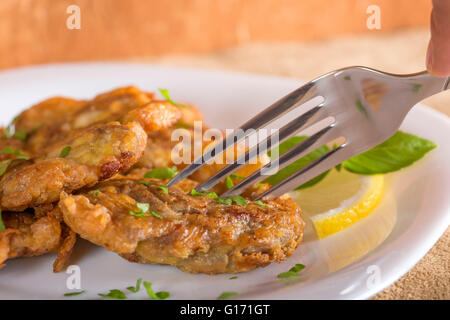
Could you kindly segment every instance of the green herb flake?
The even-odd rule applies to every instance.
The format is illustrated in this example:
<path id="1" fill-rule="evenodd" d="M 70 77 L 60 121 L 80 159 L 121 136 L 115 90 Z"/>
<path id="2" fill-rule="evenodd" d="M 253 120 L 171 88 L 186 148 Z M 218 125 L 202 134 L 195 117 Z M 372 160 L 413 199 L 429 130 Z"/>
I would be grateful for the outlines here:
<path id="1" fill-rule="evenodd" d="M 77 296 L 82 294 L 86 291 L 82 290 L 84 291 L 75 292 L 67 293 L 64 294 L 65 297 L 68 297 Z"/>
<path id="2" fill-rule="evenodd" d="M 234 184 L 230 176 L 228 176 L 225 180 L 225 185 L 227 189 L 231 189 L 234 185 Z"/>
<path id="3" fill-rule="evenodd" d="M 63 148 L 60 154 L 60 158 L 64 158 L 68 156 L 71 150 L 71 147 L 69 146 L 65 146 L 67 147 Z"/>
<path id="4" fill-rule="evenodd" d="M 233 173 L 233 174 L 230 175 L 231 178 L 236 179 L 245 179 L 246 177 L 239 175 Z"/>
<path id="5" fill-rule="evenodd" d="M 97 189 L 93 191 L 94 196 L 98 196 L 100 191 L 98 190 L 100 189 Z"/>
<path id="6" fill-rule="evenodd" d="M 247 201 L 242 196 L 236 195 L 234 196 L 229 197 L 229 199 L 231 199 L 235 204 L 240 205 L 247 205 Z"/>
<path id="7" fill-rule="evenodd" d="M 148 186 L 152 183 L 144 181 L 139 181 L 138 183 L 143 185 Z"/>
<path id="8" fill-rule="evenodd" d="M 13 135 L 14 138 L 24 141 L 26 141 L 27 137 L 28 137 L 28 133 L 26 132 L 20 131 L 16 131 Z"/>
<path id="9" fill-rule="evenodd" d="M 168 194 L 168 187 L 164 185 L 157 185 L 156 187 L 161 190 L 163 190 L 161 191 L 165 194 Z"/>
<path id="10" fill-rule="evenodd" d="M 228 278 L 231 280 L 238 279 L 238 276 L 234 276 L 232 277 Z"/>
<path id="11" fill-rule="evenodd" d="M 150 171 L 146 173 L 144 177 L 147 178 L 160 179 L 164 180 L 165 179 L 170 179 L 174 177 L 178 174 L 178 170 L 175 166 L 171 168 L 165 167 L 167 168 L 157 168 Z"/>
<path id="12" fill-rule="evenodd" d="M 174 126 L 178 128 L 185 128 L 190 129 L 194 128 L 194 125 L 192 124 L 181 121 L 178 121 Z"/>
<path id="13" fill-rule="evenodd" d="M 151 211 L 150 209 L 150 214 L 154 217 L 159 219 L 163 219 L 163 217 L 158 213 L 154 211 Z"/>
<path id="14" fill-rule="evenodd" d="M 190 193 L 193 196 L 206 196 L 210 197 L 214 199 L 218 199 L 219 198 L 218 195 L 214 192 L 199 192 L 194 189 L 192 189 Z"/>
<path id="15" fill-rule="evenodd" d="M 0 161 L 0 177 L 4 175 L 6 172 L 10 164 L 15 161 L 28 160 L 29 160 L 29 158 L 24 156 L 25 157 L 17 157 L 17 158 Z"/>
<path id="16" fill-rule="evenodd" d="M 159 292 L 155 293 L 152 288 L 152 284 L 146 281 L 144 281 L 143 284 L 146 290 L 149 297 L 154 300 L 164 300 L 170 297 L 170 293 L 168 292 Z"/>
<path id="17" fill-rule="evenodd" d="M 189 109 L 190 108 L 182 104 L 176 102 L 171 99 L 168 89 L 164 89 L 160 88 L 157 90 L 159 90 L 161 94 L 167 101 L 176 106 L 179 107 L 187 109 Z"/>
<path id="18" fill-rule="evenodd" d="M 133 286 L 127 287 L 127 290 L 132 291 L 130 292 L 136 293 L 140 291 L 140 287 L 142 282 L 142 278 L 139 278 L 136 283 L 136 285 L 134 288 Z"/>
<path id="19" fill-rule="evenodd" d="M 146 214 L 149 210 L 150 206 L 148 203 L 136 203 L 136 205 L 138 209 L 137 211 L 130 211 L 130 213 L 131 215 L 143 218 L 145 218 L 149 216 Z"/>
<path id="20" fill-rule="evenodd" d="M 216 299 L 221 300 L 226 300 L 231 299 L 238 296 L 238 293 L 236 292 L 224 292 Z"/>
<path id="21" fill-rule="evenodd" d="M 305 265 L 301 264 L 296 264 L 295 266 L 291 268 L 288 272 L 284 272 L 277 275 L 277 278 L 283 279 L 284 278 L 298 277 L 300 276 L 298 273 L 305 268 Z"/>
<path id="22" fill-rule="evenodd" d="M 4 231 L 6 228 L 3 221 L 2 216 L 2 211 L 0 208 L 0 232 Z"/>
<path id="23" fill-rule="evenodd" d="M 214 199 L 218 202 L 222 204 L 229 205 L 233 204 L 232 203 L 232 199 L 228 198 L 221 198 L 217 197 L 219 198 Z"/>
<path id="24" fill-rule="evenodd" d="M 420 84 L 413 84 L 412 87 L 412 91 L 415 93 L 419 92 L 419 91 L 422 87 L 424 85 Z"/>
<path id="25" fill-rule="evenodd" d="M 258 201 L 254 201 L 254 203 L 260 206 L 267 207 L 269 206 L 260 200 L 256 200 Z"/>
<path id="26" fill-rule="evenodd" d="M 125 294 L 120 290 L 116 289 L 112 289 L 114 290 L 110 290 L 108 294 L 100 294 L 98 295 L 106 299 L 112 299 L 123 300 L 127 298 Z"/>
<path id="27" fill-rule="evenodd" d="M 355 101 L 355 105 L 358 110 L 367 118 L 369 118 L 369 115 L 366 109 L 360 100 L 359 99 Z"/>
<path id="28" fill-rule="evenodd" d="M 19 150 L 17 150 L 9 146 L 6 146 L 0 153 L 0 154 L 11 155 L 15 155 L 24 156 L 24 155 L 23 151 Z"/>

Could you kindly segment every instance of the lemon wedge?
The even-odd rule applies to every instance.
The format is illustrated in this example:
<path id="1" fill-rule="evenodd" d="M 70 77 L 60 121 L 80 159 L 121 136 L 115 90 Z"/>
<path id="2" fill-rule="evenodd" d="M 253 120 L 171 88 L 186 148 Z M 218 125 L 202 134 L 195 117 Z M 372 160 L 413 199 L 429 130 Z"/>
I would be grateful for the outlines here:
<path id="1" fill-rule="evenodd" d="M 327 177 L 317 184 L 312 187 L 302 190 L 294 192 L 291 195 L 299 204 L 303 211 L 312 221 L 315 229 L 319 238 L 324 238 L 330 235 L 345 229 L 371 214 L 381 201 L 383 197 L 384 189 L 384 175 L 375 175 L 365 176 L 351 173 L 345 170 L 338 171 L 333 170 Z"/>

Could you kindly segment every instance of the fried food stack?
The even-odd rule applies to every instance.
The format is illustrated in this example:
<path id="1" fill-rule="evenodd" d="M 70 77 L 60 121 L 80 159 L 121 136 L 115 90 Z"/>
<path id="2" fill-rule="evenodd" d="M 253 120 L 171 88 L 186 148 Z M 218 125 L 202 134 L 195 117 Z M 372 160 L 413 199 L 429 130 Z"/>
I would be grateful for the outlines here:
<path id="1" fill-rule="evenodd" d="M 146 178 L 146 173 L 157 168 L 172 168 L 171 149 L 179 142 L 171 140 L 173 130 L 182 126 L 192 134 L 194 121 L 202 121 L 201 113 L 192 105 L 180 106 L 172 102 L 157 100 L 154 94 L 141 91 L 135 87 L 124 87 L 102 94 L 88 101 L 57 97 L 46 100 L 22 112 L 13 122 L 12 126 L 0 130 L 0 202 L 4 227 L 0 234 L 0 268 L 6 260 L 18 257 L 30 257 L 56 251 L 57 257 L 53 265 L 54 272 L 62 271 L 68 263 L 78 235 L 95 244 L 115 252 L 131 262 L 173 265 L 186 272 L 215 274 L 242 272 L 283 260 L 291 255 L 302 239 L 304 224 L 299 207 L 288 197 L 269 199 L 256 203 L 250 200 L 255 194 L 267 189 L 266 185 L 255 186 L 246 192 L 244 202 L 226 201 L 210 194 L 190 194 L 197 185 L 222 168 L 225 164 L 213 164 L 206 166 L 187 179 L 170 188 L 165 187 L 166 179 Z M 247 176 L 263 164 L 262 157 L 257 164 L 247 165 L 238 171 L 239 176 Z M 220 194 L 226 186 L 222 183 L 213 190 Z M 204 141 L 201 147 L 205 149 L 210 142 Z"/>

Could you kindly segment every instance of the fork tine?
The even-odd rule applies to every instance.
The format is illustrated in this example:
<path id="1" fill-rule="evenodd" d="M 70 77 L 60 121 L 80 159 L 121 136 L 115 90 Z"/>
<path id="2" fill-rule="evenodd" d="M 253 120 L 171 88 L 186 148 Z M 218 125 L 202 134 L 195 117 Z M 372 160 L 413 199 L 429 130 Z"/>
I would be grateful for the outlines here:
<path id="1" fill-rule="evenodd" d="M 319 78 L 309 82 L 280 99 L 235 130 L 212 149 L 205 153 L 200 157 L 196 159 L 167 183 L 168 188 L 169 187 L 184 179 L 202 167 L 206 163 L 210 161 L 246 137 L 245 133 L 250 129 L 258 130 L 258 129 L 271 123 L 299 105 L 315 97 L 313 94 L 315 90 L 317 81 L 322 78 Z"/>
<path id="2" fill-rule="evenodd" d="M 227 176 L 247 164 L 252 159 L 272 148 L 306 127 L 313 119 L 317 122 L 327 117 L 327 113 L 319 112 L 323 107 L 323 103 L 322 103 L 298 117 L 281 128 L 279 132 L 279 138 L 275 145 L 272 139 L 273 135 L 269 136 L 257 145 L 250 149 L 243 155 L 234 160 L 234 162 L 226 166 L 196 188 L 197 191 L 205 191 L 211 188 Z"/>
<path id="3" fill-rule="evenodd" d="M 336 124 L 331 124 L 311 136 L 282 155 L 278 159 L 278 165 L 280 170 L 312 151 L 330 141 L 338 137 L 338 135 L 333 133 L 333 129 Z M 267 178 L 267 176 L 262 174 L 263 170 L 267 170 L 272 164 L 272 161 L 260 169 L 254 172 L 249 176 L 238 184 L 237 184 L 222 195 L 224 197 L 238 195 L 245 191 L 248 187 L 257 183 Z"/>
<path id="4" fill-rule="evenodd" d="M 258 200 L 270 195 L 274 197 L 278 197 L 284 194 L 293 190 L 297 187 L 305 183 L 313 178 L 330 169 L 337 165 L 347 158 L 342 151 L 345 150 L 346 144 L 343 144 L 300 170 L 287 178 L 278 184 L 272 187 L 268 190 L 257 196 L 255 200 Z"/>

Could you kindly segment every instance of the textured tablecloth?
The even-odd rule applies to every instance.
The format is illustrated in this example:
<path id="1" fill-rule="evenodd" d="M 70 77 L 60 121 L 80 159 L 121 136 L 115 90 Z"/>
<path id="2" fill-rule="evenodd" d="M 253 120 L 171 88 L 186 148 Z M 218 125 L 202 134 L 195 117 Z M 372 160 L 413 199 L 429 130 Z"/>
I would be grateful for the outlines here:
<path id="1" fill-rule="evenodd" d="M 354 65 L 363 65 L 395 73 L 411 73 L 425 69 L 425 55 L 429 35 L 428 30 L 411 30 L 390 34 L 383 34 L 375 33 L 371 35 L 344 37 L 330 40 L 311 43 L 267 43 L 246 45 L 208 54 L 184 56 L 166 56 L 157 58 L 147 57 L 137 57 L 135 61 L 145 61 L 174 66 L 183 66 L 242 71 L 265 74 L 287 76 L 308 80 L 327 72 L 339 68 Z M 435 245 L 418 264 L 399 280 L 389 287 L 374 297 L 374 299 L 450 299 L 450 227 Z M 450 92 L 448 91 L 425 100 L 425 104 L 450 116 Z"/>

